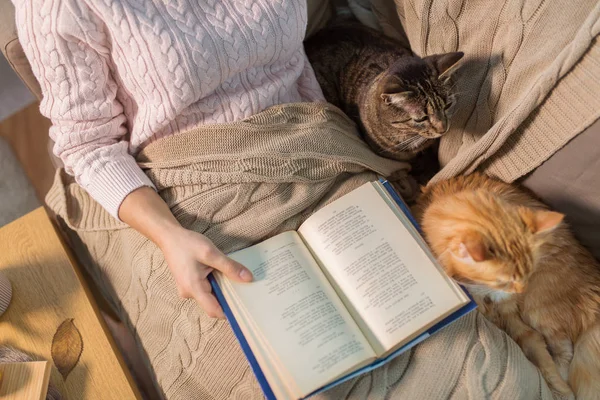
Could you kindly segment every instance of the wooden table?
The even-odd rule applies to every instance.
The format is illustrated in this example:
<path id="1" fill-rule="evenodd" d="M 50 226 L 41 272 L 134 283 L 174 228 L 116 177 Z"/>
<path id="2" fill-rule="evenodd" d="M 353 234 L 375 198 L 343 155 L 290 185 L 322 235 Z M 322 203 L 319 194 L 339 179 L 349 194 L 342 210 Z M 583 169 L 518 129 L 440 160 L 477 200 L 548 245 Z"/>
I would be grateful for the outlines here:
<path id="1" fill-rule="evenodd" d="M 77 267 L 72 262 L 44 209 L 40 208 L 0 229 L 0 269 L 13 284 L 13 299 L 6 313 L 0 316 L 0 345 L 9 345 L 26 352 L 37 358 L 50 361 L 52 365 L 50 381 L 56 386 L 66 400 L 86 399 L 99 400 L 125 400 L 141 398 L 117 348 L 104 323 L 97 306 Z M 83 349 L 79 361 L 65 381 L 52 361 L 51 352 L 52 341 L 58 327 L 67 319 L 71 319 L 81 335 Z"/>

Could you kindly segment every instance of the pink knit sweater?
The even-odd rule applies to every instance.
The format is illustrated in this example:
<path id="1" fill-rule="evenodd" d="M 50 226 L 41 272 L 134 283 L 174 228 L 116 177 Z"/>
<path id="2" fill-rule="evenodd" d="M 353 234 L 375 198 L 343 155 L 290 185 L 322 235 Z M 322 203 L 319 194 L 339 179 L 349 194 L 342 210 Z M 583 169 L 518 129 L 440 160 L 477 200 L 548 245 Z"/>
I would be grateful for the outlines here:
<path id="1" fill-rule="evenodd" d="M 53 120 L 50 135 L 55 142 L 54 153 L 63 160 L 67 172 L 115 217 L 124 198 L 134 189 L 153 184 L 135 162 L 134 155 L 142 148 L 157 139 L 190 129 L 201 124 L 230 122 L 248 117 L 274 104 L 322 100 L 322 93 L 304 53 L 302 43 L 306 27 L 306 0 L 14 0 L 19 36 L 45 96 L 40 104 L 41 113 Z"/>

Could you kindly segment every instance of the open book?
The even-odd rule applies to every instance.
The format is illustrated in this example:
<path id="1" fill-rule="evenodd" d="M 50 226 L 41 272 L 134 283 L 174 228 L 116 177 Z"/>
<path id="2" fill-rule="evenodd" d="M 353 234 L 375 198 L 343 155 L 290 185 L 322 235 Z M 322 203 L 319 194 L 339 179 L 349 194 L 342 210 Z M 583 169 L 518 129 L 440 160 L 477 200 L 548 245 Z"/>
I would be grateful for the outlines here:
<path id="1" fill-rule="evenodd" d="M 319 210 L 304 222 L 297 231 L 284 232 L 263 242 L 228 255 L 253 271 L 253 283 L 236 283 L 219 274 L 214 275 L 213 288 L 252 367 L 267 398 L 288 399 L 304 398 L 383 364 L 444 326 L 475 308 L 474 304 L 461 288 L 450 279 L 436 262 L 417 230 L 404 204 L 387 182 L 370 182 L 354 190 Z"/>

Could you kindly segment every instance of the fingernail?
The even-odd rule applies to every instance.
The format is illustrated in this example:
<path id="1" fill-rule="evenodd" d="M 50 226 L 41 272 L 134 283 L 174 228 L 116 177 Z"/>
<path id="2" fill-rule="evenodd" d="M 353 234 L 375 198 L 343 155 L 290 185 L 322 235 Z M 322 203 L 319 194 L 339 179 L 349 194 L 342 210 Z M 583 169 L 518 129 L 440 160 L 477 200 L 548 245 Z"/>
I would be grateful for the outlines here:
<path id="1" fill-rule="evenodd" d="M 248 281 L 246 282 L 252 281 L 253 277 L 250 271 L 245 268 L 239 272 L 239 274 L 240 278 L 244 281 Z"/>

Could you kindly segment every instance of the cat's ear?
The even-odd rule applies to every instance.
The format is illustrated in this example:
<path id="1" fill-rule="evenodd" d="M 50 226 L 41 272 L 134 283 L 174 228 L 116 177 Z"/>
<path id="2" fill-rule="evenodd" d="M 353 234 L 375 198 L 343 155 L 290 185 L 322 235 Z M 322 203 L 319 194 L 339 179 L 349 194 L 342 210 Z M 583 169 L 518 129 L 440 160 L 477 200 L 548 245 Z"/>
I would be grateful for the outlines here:
<path id="1" fill-rule="evenodd" d="M 396 94 L 407 91 L 406 87 L 405 87 L 400 79 L 395 75 L 391 73 L 387 73 L 383 78 L 380 85 L 380 89 L 382 94 Z"/>
<path id="2" fill-rule="evenodd" d="M 385 104 L 392 104 L 396 106 L 401 107 L 406 104 L 412 94 L 409 90 L 405 92 L 393 93 L 382 93 L 381 98 Z"/>
<path id="3" fill-rule="evenodd" d="M 534 217 L 535 233 L 547 232 L 557 227 L 564 219 L 564 215 L 560 213 L 552 211 L 535 211 Z"/>
<path id="4" fill-rule="evenodd" d="M 423 60 L 433 67 L 437 73 L 438 77 L 442 77 L 446 72 L 448 72 L 463 58 L 464 54 L 463 52 L 450 52 L 452 53 L 437 54 L 425 57 Z"/>
<path id="5" fill-rule="evenodd" d="M 403 85 L 399 78 L 392 74 L 388 74 L 390 75 L 385 76 L 380 84 L 381 92 L 380 96 L 386 104 L 393 104 L 397 106 L 401 106 L 408 100 L 412 93 Z"/>
<path id="6" fill-rule="evenodd" d="M 484 261 L 487 257 L 487 250 L 485 245 L 480 235 L 471 235 L 464 238 L 462 242 L 460 242 L 457 249 L 453 252 L 453 256 L 463 263 L 468 264 L 474 264 L 478 262 Z"/>

